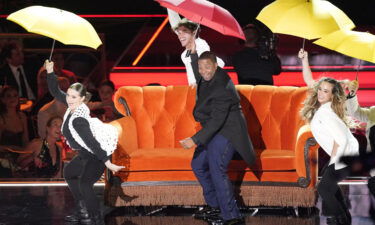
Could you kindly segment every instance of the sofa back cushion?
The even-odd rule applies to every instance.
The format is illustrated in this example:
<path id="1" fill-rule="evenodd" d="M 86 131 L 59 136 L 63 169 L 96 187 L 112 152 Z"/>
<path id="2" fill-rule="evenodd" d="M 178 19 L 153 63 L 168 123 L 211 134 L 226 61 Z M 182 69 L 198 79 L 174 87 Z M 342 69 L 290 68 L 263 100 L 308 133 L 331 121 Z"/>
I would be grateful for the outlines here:
<path id="1" fill-rule="evenodd" d="M 131 116 L 134 120 L 136 124 L 137 140 L 138 148 L 180 148 L 179 140 L 191 136 L 199 130 L 200 126 L 194 119 L 192 113 L 195 102 L 195 90 L 187 86 L 148 86 L 142 87 L 127 86 L 119 88 L 115 95 L 115 101 L 116 107 L 121 113 L 125 114 L 125 108 L 117 102 L 121 96 L 126 100 L 131 112 Z M 248 128 L 250 136 L 256 149 L 294 149 L 297 132 L 299 128 L 305 123 L 300 119 L 299 112 L 306 94 L 306 88 L 266 86 L 236 85 L 236 87 L 240 95 L 242 108 L 247 121 Z"/>
<path id="2" fill-rule="evenodd" d="M 301 118 L 299 113 L 306 97 L 306 92 L 307 88 L 303 88 L 283 86 L 279 87 L 275 86 L 257 85 L 259 86 L 241 85 L 237 85 L 236 88 L 240 95 L 242 108 L 247 121 L 248 130 L 255 149 L 271 149 L 294 150 L 298 129 L 306 123 Z"/>

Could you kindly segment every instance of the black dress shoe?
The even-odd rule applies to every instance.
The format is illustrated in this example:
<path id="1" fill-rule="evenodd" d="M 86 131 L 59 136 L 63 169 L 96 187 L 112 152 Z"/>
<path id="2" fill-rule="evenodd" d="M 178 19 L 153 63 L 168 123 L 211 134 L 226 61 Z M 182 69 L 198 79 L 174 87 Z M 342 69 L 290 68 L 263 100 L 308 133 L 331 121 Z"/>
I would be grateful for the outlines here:
<path id="1" fill-rule="evenodd" d="M 327 225 L 351 225 L 351 221 L 349 221 L 349 218 L 345 215 L 341 215 L 339 216 L 335 216 L 327 217 Z"/>
<path id="2" fill-rule="evenodd" d="M 89 217 L 80 220 L 80 223 L 86 225 L 105 225 L 105 223 L 102 215 L 100 211 L 90 211 L 89 213 Z"/>
<path id="3" fill-rule="evenodd" d="M 86 207 L 85 206 L 83 201 L 78 201 L 76 208 L 73 213 L 73 214 L 66 216 L 65 217 L 65 221 L 72 222 L 78 222 L 82 219 L 85 219 L 89 217 L 89 215 Z"/>
<path id="4" fill-rule="evenodd" d="M 217 218 L 216 220 L 208 220 L 208 222 L 212 225 L 245 225 L 245 221 L 244 218 L 240 217 L 242 218 L 234 218 L 229 220 L 225 220 L 221 218 Z"/>
<path id="5" fill-rule="evenodd" d="M 340 225 L 336 217 L 332 216 L 333 217 L 327 217 L 326 221 L 327 225 Z"/>
<path id="6" fill-rule="evenodd" d="M 196 211 L 193 215 L 193 217 L 197 219 L 201 219 L 205 220 L 210 217 L 219 217 L 220 212 L 219 208 L 209 207 L 211 206 L 206 206 Z"/>
<path id="7" fill-rule="evenodd" d="M 229 220 L 225 220 L 223 224 L 224 225 L 245 225 L 245 221 L 244 218 L 236 218 Z"/>

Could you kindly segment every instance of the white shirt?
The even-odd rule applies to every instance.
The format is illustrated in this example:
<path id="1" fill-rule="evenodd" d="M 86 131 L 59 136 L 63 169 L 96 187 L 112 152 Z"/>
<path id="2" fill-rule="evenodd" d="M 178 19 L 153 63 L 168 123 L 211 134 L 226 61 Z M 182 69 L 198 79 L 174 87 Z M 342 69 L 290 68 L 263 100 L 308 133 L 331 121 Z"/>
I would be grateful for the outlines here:
<path id="1" fill-rule="evenodd" d="M 26 94 L 30 100 L 35 100 L 35 96 L 31 89 L 29 84 L 26 78 L 27 77 L 22 77 L 18 70 L 19 69 L 20 69 L 22 73 L 26 76 L 25 72 L 22 65 L 18 67 L 16 67 L 10 64 L 8 64 L 13 74 L 18 85 L 18 87 L 21 87 L 21 86 L 20 79 L 24 79 L 25 84 L 27 92 Z M 20 95 L 20 96 L 25 94 L 24 92 L 23 94 L 21 88 L 19 89 Z"/>
<path id="2" fill-rule="evenodd" d="M 333 150 L 334 142 L 336 142 L 338 146 L 336 154 L 334 157 L 331 157 L 329 165 L 335 164 L 335 170 L 341 169 L 348 166 L 344 164 L 339 162 L 341 156 L 355 155 L 359 155 L 359 146 L 358 142 L 352 134 L 350 130 L 342 120 L 336 114 L 331 107 L 331 102 L 329 102 L 320 106 L 320 107 L 316 112 L 311 122 L 311 130 L 315 139 L 327 154 L 331 156 Z"/>
<path id="3" fill-rule="evenodd" d="M 196 82 L 193 70 L 191 64 L 191 59 L 190 57 L 186 57 L 186 54 L 187 50 L 185 49 L 181 55 L 181 59 L 185 65 L 186 69 L 188 84 L 190 85 L 194 85 L 197 83 Z M 196 38 L 195 42 L 197 55 L 200 56 L 203 52 L 208 51 L 210 51 L 210 48 L 206 41 L 200 38 Z M 176 27 L 181 20 L 180 16 L 175 11 L 168 9 L 167 8 L 169 19 L 169 21 L 172 28 L 173 29 Z M 225 64 L 223 60 L 221 58 L 217 57 L 217 62 L 219 67 L 223 68 Z"/>
<path id="4" fill-rule="evenodd" d="M 366 123 L 366 134 L 368 146 L 367 147 L 368 151 L 370 148 L 370 140 L 368 139 L 370 130 L 371 127 L 375 125 L 375 106 L 373 106 L 369 108 L 363 108 L 359 106 L 358 100 L 357 96 L 354 96 L 354 97 L 347 100 L 346 103 L 347 111 L 349 115 L 361 121 Z"/>

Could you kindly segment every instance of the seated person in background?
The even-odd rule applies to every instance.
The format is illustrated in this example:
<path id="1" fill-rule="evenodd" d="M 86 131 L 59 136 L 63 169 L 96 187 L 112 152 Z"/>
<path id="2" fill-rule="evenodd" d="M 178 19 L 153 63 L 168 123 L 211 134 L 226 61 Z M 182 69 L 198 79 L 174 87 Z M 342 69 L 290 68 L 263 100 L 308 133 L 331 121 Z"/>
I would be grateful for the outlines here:
<path id="1" fill-rule="evenodd" d="M 8 150 L 19 150 L 29 142 L 28 134 L 27 119 L 25 114 L 20 111 L 19 99 L 18 88 L 11 86 L 4 86 L 0 93 L 0 177 L 12 177 L 12 166 L 19 155 L 18 153 Z"/>
<path id="2" fill-rule="evenodd" d="M 238 52 L 234 55 L 232 60 L 234 68 L 238 76 L 239 84 L 262 85 L 273 85 L 273 75 L 279 75 L 281 71 L 281 64 L 280 60 L 276 54 L 275 49 L 274 37 L 272 33 L 267 36 L 262 34 L 258 28 L 253 24 L 249 24 L 243 29 L 246 39 L 243 50 Z"/>
<path id="3" fill-rule="evenodd" d="M 115 88 L 113 82 L 109 80 L 105 80 L 99 85 L 98 90 L 101 102 L 88 102 L 87 104 L 90 109 L 91 109 L 93 116 L 95 116 L 102 120 L 104 122 L 109 122 L 117 119 L 122 117 L 122 116 L 117 110 L 114 105 L 114 103 L 112 99 L 115 91 Z"/>
<path id="4" fill-rule="evenodd" d="M 25 98 L 31 100 L 35 100 L 37 95 L 36 96 L 37 83 L 35 77 L 37 71 L 34 67 L 34 64 L 28 63 L 26 66 L 24 58 L 23 50 L 20 43 L 14 42 L 10 42 L 4 46 L 1 50 L 1 59 L 4 60 L 4 65 L 0 69 L 0 86 L 6 86 L 4 85 L 12 86 L 16 87 L 21 98 Z"/>
<path id="5" fill-rule="evenodd" d="M 67 107 L 65 104 L 63 104 L 55 99 L 51 99 L 53 100 L 43 106 L 42 105 L 37 114 L 37 120 L 38 134 L 40 138 L 45 138 L 46 130 L 46 123 L 49 118 L 55 115 L 62 117 L 64 116 L 64 112 L 66 111 Z M 70 85 L 67 79 L 63 77 L 59 77 L 58 80 L 59 86 L 60 86 L 62 90 L 66 91 Z M 47 89 L 48 91 L 48 86 Z"/>
<path id="6" fill-rule="evenodd" d="M 20 111 L 19 94 L 17 88 L 12 86 L 5 86 L 2 90 L 0 94 L 0 145 L 13 146 L 22 147 L 26 145 L 29 140 L 27 123 L 27 119 L 24 113 Z"/>
<path id="7" fill-rule="evenodd" d="M 57 144 L 57 140 L 58 141 L 61 135 L 61 130 L 62 118 L 59 116 L 54 116 L 49 118 L 47 122 L 46 138 L 38 138 L 34 139 L 24 148 L 21 150 L 26 154 L 20 154 L 16 160 L 10 162 L 10 167 L 13 168 L 11 172 L 13 177 L 33 177 L 44 178 L 61 177 L 61 166 L 62 164 L 60 147 Z"/>
<path id="8" fill-rule="evenodd" d="M 60 146 L 56 143 L 60 139 L 61 133 L 62 117 L 58 116 L 53 116 L 48 119 L 46 126 L 46 133 L 45 138 L 38 138 L 33 140 L 25 149 L 33 152 L 31 158 L 33 162 L 29 171 L 36 177 L 42 178 L 44 177 L 49 178 L 56 177 L 61 177 L 62 160 Z"/>

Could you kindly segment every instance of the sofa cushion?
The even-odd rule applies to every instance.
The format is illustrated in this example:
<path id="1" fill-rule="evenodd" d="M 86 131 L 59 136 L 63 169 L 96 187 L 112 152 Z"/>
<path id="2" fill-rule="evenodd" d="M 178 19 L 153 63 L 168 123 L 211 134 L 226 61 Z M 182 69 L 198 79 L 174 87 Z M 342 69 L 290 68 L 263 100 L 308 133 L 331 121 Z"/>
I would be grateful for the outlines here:
<path id="1" fill-rule="evenodd" d="M 190 163 L 194 153 L 193 149 L 186 150 L 181 148 L 157 148 L 153 149 L 139 149 L 129 154 L 131 161 L 128 170 L 131 171 L 164 170 L 191 170 L 191 165 Z M 256 150 L 257 156 L 257 160 L 254 166 L 251 167 L 252 170 L 274 171 L 275 170 L 295 170 L 295 166 L 294 159 L 295 161 L 294 151 L 288 150 L 281 150 L 268 149 L 264 150 Z M 249 169 L 244 161 L 240 160 L 232 160 L 229 167 L 229 170 L 240 170 Z"/>

